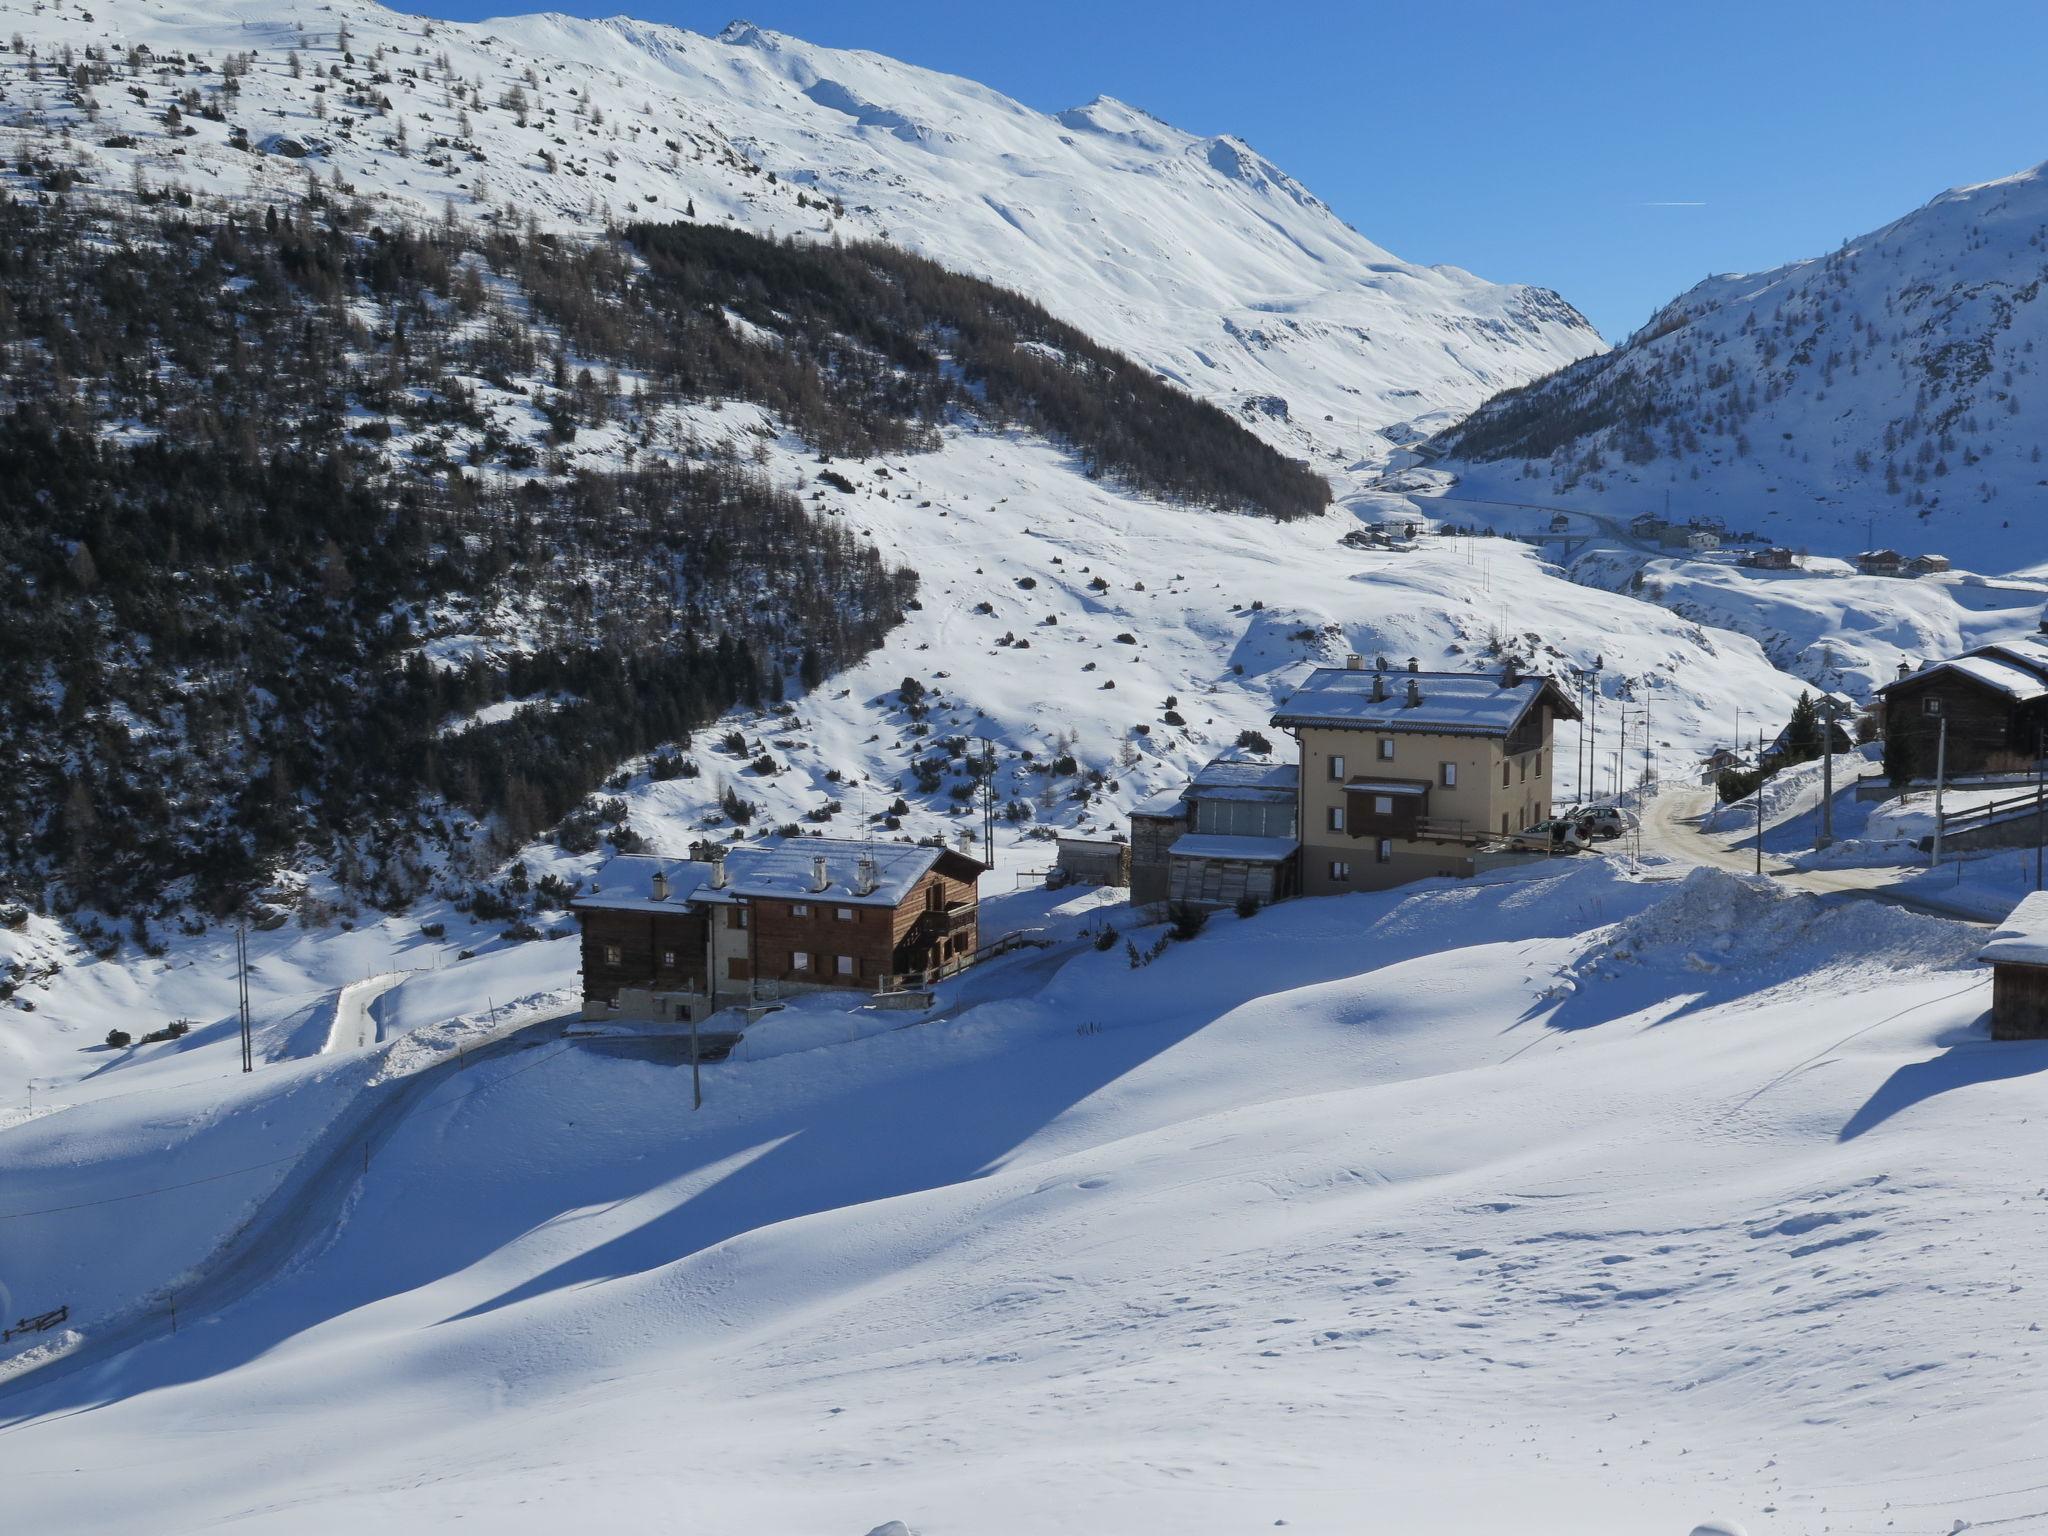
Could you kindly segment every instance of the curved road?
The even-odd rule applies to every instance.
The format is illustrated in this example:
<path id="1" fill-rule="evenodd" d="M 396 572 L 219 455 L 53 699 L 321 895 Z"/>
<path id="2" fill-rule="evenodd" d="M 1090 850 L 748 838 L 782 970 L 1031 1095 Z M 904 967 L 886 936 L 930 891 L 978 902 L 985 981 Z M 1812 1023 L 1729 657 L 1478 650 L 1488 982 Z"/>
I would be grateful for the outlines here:
<path id="1" fill-rule="evenodd" d="M 1681 862 L 1752 875 L 1757 871 L 1754 844 L 1738 837 L 1731 843 L 1701 830 L 1699 823 L 1714 803 L 1711 790 L 1673 786 L 1650 799 L 1642 808 L 1642 847 Z M 1927 914 L 1987 927 L 1995 925 L 1980 914 L 1947 905 L 1919 893 L 1909 894 L 1892 889 L 1901 880 L 1920 872 L 1919 866 L 1860 866 L 1831 869 L 1800 869 L 1789 865 L 1766 847 L 1762 872 L 1787 886 L 1812 893 L 1877 900 Z"/>
<path id="2" fill-rule="evenodd" d="M 213 1253 L 200 1278 L 176 1293 L 177 1310 L 193 1318 L 215 1314 L 252 1291 L 334 1227 L 371 1154 L 388 1140 L 402 1121 L 450 1076 L 483 1062 L 544 1045 L 557 1036 L 573 1014 L 552 1014 L 515 1023 L 411 1074 L 365 1087 L 320 1136 L 244 1224 Z M 36 1408 L 12 1403 L 57 1380 L 106 1363 L 134 1346 L 164 1335 L 169 1329 L 167 1305 L 153 1299 L 106 1320 L 66 1354 L 0 1382 L 0 1425 L 37 1417 Z"/>

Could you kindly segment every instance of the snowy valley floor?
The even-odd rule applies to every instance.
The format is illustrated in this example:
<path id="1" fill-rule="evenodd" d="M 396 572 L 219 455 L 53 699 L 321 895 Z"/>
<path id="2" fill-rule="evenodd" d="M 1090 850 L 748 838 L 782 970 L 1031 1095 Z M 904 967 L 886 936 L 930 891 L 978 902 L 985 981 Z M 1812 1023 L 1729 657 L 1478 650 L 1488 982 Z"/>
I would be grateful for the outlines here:
<path id="1" fill-rule="evenodd" d="M 0 1388 L 0 1460 L 16 1529 L 72 1532 L 558 1530 L 862 1532 L 893 1518 L 921 1535 L 1100 1531 L 1675 1531 L 1716 1515 L 1761 1532 L 1933 1531 L 2048 1515 L 2035 1424 L 2048 1404 L 2033 1278 L 2048 1255 L 2039 1154 L 2048 1046 L 1990 1044 L 1971 929 L 1878 906 L 1759 891 L 1716 871 L 1641 881 L 1589 862 L 1552 875 L 1293 904 L 1241 922 L 1226 915 L 1143 970 L 1089 946 L 949 1020 L 716 1067 L 693 1116 L 685 1071 L 610 1051 L 510 1053 L 435 1088 L 382 1145 L 331 1234 L 245 1299 L 87 1371 Z M 121 1267 L 106 1224 L 45 1219 L 39 1241 L 86 1240 Z M 175 1199 L 128 1208 L 137 1237 L 181 1220 Z M 60 1109 L 0 1135 L 50 1129 L 78 1110 Z M 150 1110 L 136 1105 L 125 1133 L 147 1142 Z"/>

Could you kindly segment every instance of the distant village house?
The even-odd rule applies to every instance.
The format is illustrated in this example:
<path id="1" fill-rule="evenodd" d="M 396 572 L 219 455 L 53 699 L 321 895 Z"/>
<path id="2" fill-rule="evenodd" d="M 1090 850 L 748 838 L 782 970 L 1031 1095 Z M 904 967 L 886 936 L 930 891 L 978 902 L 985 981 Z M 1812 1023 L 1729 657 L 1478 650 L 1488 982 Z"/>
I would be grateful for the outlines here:
<path id="1" fill-rule="evenodd" d="M 571 903 L 582 930 L 584 1017 L 687 1022 L 726 1008 L 829 987 L 873 991 L 924 984 L 965 967 L 979 948 L 977 881 L 985 865 L 950 849 L 845 839 L 791 838 L 775 842 L 720 847 L 700 843 L 688 861 L 625 855 L 604 866 L 604 887 Z"/>
<path id="2" fill-rule="evenodd" d="M 1412 657 L 1405 672 L 1390 673 L 1383 662 L 1367 669 L 1355 655 L 1341 668 L 1317 668 L 1271 720 L 1298 740 L 1300 887 L 1306 895 L 1383 888 L 1433 876 L 1468 876 L 1476 871 L 1476 846 L 1542 822 L 1552 810 L 1554 722 L 1580 718 L 1573 700 L 1549 678 L 1523 675 L 1511 659 L 1497 673 L 1423 672 Z"/>
<path id="3" fill-rule="evenodd" d="M 1186 788 L 1157 795 L 1133 809 L 1131 885 L 1133 903 L 1170 902 L 1213 908 L 1234 905 L 1247 897 L 1263 905 L 1297 893 L 1297 769 L 1293 763 L 1264 763 L 1233 751 L 1205 765 Z"/>
<path id="4" fill-rule="evenodd" d="M 1878 690 L 1888 770 L 1897 778 L 1930 776 L 1935 772 L 1942 734 L 1946 727 L 1946 768 L 1952 774 L 2032 762 L 2048 729 L 2048 619 L 2039 634 L 2010 642 L 1988 645 L 1913 669 L 1902 661 L 1897 679 Z"/>

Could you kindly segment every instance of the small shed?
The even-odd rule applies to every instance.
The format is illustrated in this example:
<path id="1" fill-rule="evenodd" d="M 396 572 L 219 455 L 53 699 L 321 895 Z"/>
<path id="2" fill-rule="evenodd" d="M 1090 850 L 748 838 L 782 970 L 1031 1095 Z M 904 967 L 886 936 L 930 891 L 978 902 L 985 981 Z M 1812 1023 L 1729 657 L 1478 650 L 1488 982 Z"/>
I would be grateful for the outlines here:
<path id="1" fill-rule="evenodd" d="M 1056 868 L 1065 882 L 1122 888 L 1130 884 L 1131 852 L 1129 843 L 1106 839 L 1091 839 L 1063 836 L 1058 839 Z"/>
<path id="2" fill-rule="evenodd" d="M 1978 960 L 1993 967 L 1992 1039 L 1999 1040 L 2048 1039 L 2048 892 L 2038 891 L 2024 897 L 1979 953 Z"/>

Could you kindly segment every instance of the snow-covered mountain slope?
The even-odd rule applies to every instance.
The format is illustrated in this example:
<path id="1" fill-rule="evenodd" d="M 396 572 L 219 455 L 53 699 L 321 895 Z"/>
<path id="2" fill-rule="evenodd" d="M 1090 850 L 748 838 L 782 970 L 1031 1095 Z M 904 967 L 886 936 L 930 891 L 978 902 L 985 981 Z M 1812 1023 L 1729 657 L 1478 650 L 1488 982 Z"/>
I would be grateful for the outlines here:
<path id="1" fill-rule="evenodd" d="M 94 1534 L 208 1529 L 558 1532 L 567 1525 L 733 1531 L 1149 1531 L 1683 1532 L 1717 1516 L 1750 1531 L 1993 1529 L 2038 1509 L 2040 1178 L 2032 1160 L 2045 1046 L 1988 1043 L 1972 932 L 1874 906 L 1771 894 L 1719 873 L 1636 883 L 1602 862 L 1542 877 L 1292 903 L 1243 922 L 1227 914 L 1144 970 L 1083 945 L 1054 973 L 960 978 L 989 1000 L 953 1020 L 710 1069 L 701 1113 L 674 1065 L 571 1049 L 514 1053 L 449 1073 L 359 1166 L 337 1169 L 345 1218 L 218 1317 L 185 1316 L 118 1360 L 0 1399 L 10 1506 L 22 1528 Z M 0 1216 L 53 1167 L 75 1201 L 133 1193 L 140 1160 L 160 1186 L 276 1156 L 273 1123 L 346 1068 L 264 1071 L 215 1111 L 135 1070 L 113 1097 L 0 1132 Z M 54 1276 L 63 1235 L 126 1223 L 136 1244 L 107 1240 L 100 1280 L 145 1281 L 168 1230 L 223 1216 L 225 1181 L 42 1218 L 22 1278 Z M 187 1053 L 229 1071 L 231 1037 Z"/>
<path id="2" fill-rule="evenodd" d="M 1716 514 L 1781 543 L 1841 554 L 1875 544 L 1942 552 L 1979 569 L 2005 571 L 2048 559 L 2048 530 L 2033 510 L 2048 479 L 2038 426 L 2048 408 L 2040 348 L 2048 341 L 2048 167 L 1957 190 L 1824 256 L 1759 274 L 1713 277 L 1671 302 L 1625 345 L 1495 401 L 1434 444 L 1467 495 L 1578 506 L 1618 513 Z"/>
<path id="3" fill-rule="evenodd" d="M 6 0 L 0 21 L 23 45 L 0 59 L 0 123 L 62 133 L 105 185 L 180 183 L 197 191 L 283 195 L 316 174 L 437 219 L 447 212 L 591 231 L 625 220 L 690 217 L 817 239 L 879 237 L 1025 292 L 1086 332 L 1240 414 L 1276 443 L 1327 464 L 1383 457 L 1382 427 L 1460 414 L 1488 396 L 1599 349 L 1597 333 L 1556 294 L 1399 261 L 1343 223 L 1311 193 L 1235 138 L 1192 136 L 1108 98 L 1050 117 L 979 85 L 868 53 L 830 50 L 738 22 L 714 38 L 644 22 L 535 15 L 469 25 L 423 20 L 358 0 Z M 121 62 L 118 80 L 83 92 L 66 78 L 91 47 Z M 218 121 L 195 109 L 226 68 L 237 89 Z M 197 90 L 169 132 L 166 111 Z"/>

